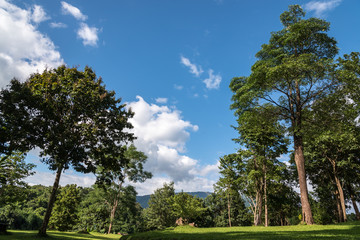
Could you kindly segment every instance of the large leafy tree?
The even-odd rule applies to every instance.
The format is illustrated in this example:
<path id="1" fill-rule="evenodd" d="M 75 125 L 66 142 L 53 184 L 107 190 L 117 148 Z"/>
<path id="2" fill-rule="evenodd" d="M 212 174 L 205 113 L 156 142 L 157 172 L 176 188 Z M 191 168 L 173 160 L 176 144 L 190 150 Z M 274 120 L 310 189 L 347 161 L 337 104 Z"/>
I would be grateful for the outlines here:
<path id="1" fill-rule="evenodd" d="M 307 120 L 304 111 L 310 108 L 313 102 L 327 94 L 338 83 L 334 75 L 335 64 L 333 59 L 337 53 L 336 41 L 326 33 L 329 29 L 330 23 L 317 18 L 304 19 L 305 13 L 299 5 L 291 5 L 288 10 L 281 14 L 280 19 L 284 27 L 282 30 L 272 33 L 269 43 L 262 45 L 261 49 L 255 56 L 259 59 L 252 67 L 250 76 L 233 78 L 231 82 L 230 87 L 234 94 L 232 98 L 233 102 L 231 108 L 236 110 L 236 115 L 240 116 L 249 110 L 266 102 L 278 107 L 280 117 L 288 123 L 288 129 L 293 138 L 295 160 L 300 188 L 303 221 L 309 224 L 314 224 L 310 204 L 308 198 L 308 193 L 305 166 L 303 137 L 304 131 L 303 122 Z"/>
<path id="2" fill-rule="evenodd" d="M 86 173 L 93 172 L 100 166 L 106 168 L 120 169 L 124 161 L 113 161 L 112 156 L 121 156 L 125 150 L 120 146 L 133 140 L 133 135 L 124 131 L 133 127 L 127 120 L 134 114 L 125 109 L 123 104 L 119 104 L 122 100 L 115 97 L 115 92 L 106 90 L 101 78 L 97 78 L 93 70 L 87 66 L 83 71 L 79 71 L 75 68 L 68 68 L 62 65 L 56 69 L 49 70 L 31 75 L 29 79 L 22 84 L 17 81 L 13 81 L 8 89 L 4 90 L 3 96 L 10 96 L 1 99 L 2 105 L 10 104 L 11 108 L 2 108 L 3 123 L 8 124 L 3 129 L 12 129 L 13 123 L 17 122 L 17 129 L 21 129 L 19 136 L 10 141 L 5 138 L 5 147 L 9 146 L 11 151 L 12 146 L 18 147 L 18 142 L 25 142 L 29 147 L 38 146 L 41 150 L 42 161 L 48 165 L 50 170 L 56 171 L 56 175 L 48 206 L 41 229 L 39 231 L 39 235 L 45 235 L 52 209 L 55 201 L 56 193 L 59 184 L 61 173 L 71 166 L 77 171 Z M 12 115 L 11 110 L 20 108 L 24 113 L 25 118 L 16 113 Z M 22 98 L 19 95 L 19 91 L 29 93 Z M 12 101 L 11 95 L 16 97 L 17 101 Z M 24 138 L 24 131 L 28 137 Z"/>

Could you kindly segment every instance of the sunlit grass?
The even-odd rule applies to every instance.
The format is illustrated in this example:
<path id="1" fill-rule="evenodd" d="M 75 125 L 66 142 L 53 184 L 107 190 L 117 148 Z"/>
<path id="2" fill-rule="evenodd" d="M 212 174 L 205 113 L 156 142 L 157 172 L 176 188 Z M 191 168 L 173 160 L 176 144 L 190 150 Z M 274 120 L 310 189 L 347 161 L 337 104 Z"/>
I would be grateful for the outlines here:
<path id="1" fill-rule="evenodd" d="M 258 239 L 278 239 L 282 240 L 289 239 L 360 239 L 360 222 L 349 222 L 349 223 L 333 225 L 316 225 L 308 226 L 304 225 L 277 227 L 243 227 L 221 228 L 197 228 L 186 226 L 182 227 L 170 228 L 165 230 L 140 233 L 123 237 L 122 240 L 128 239 L 129 240 L 182 240 L 190 240 L 194 239 L 199 240 L 207 240 L 212 239 L 216 240 L 239 239 L 247 239 L 251 240 Z M 111 234 L 107 235 L 99 233 L 83 234 L 70 232 L 48 231 L 49 237 L 44 239 L 61 239 L 66 240 L 76 239 L 87 240 L 96 239 L 100 240 L 119 239 L 120 235 Z M 37 231 L 25 231 L 9 230 L 10 235 L 0 235 L 0 240 L 35 240 L 43 239 L 37 236 Z"/>
<path id="2" fill-rule="evenodd" d="M 169 229 L 161 231 L 156 231 L 136 234 L 125 237 L 123 239 L 134 240 L 147 240 L 155 239 L 159 240 L 164 239 L 178 240 L 183 239 L 205 239 L 203 240 L 212 239 L 250 239 L 248 240 L 257 239 L 360 239 L 360 222 L 351 222 L 351 223 L 335 225 L 314 225 L 310 226 L 302 225 L 278 227 L 243 227 L 221 228 L 204 228 L 182 227 L 178 227 L 173 230 Z"/>

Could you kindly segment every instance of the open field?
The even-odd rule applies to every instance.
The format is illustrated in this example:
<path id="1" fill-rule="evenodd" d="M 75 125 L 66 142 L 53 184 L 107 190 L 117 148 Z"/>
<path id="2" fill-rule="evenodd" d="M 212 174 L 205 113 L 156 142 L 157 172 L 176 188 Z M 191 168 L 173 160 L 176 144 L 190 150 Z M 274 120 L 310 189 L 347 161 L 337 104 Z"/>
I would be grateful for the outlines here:
<path id="1" fill-rule="evenodd" d="M 0 235 L 0 240 L 28 240 L 53 239 L 70 240 L 74 239 L 83 240 L 96 240 L 94 239 L 100 240 L 119 239 L 120 237 L 119 235 L 113 234 L 106 235 L 100 233 L 82 234 L 71 232 L 48 231 L 47 232 L 49 237 L 45 238 L 41 238 L 37 236 L 37 231 L 29 231 L 13 230 L 9 230 L 10 235 Z"/>
<path id="2" fill-rule="evenodd" d="M 154 231 L 152 232 L 140 233 L 124 237 L 124 239 L 131 240 L 165 240 L 195 239 L 199 240 L 201 239 L 205 240 L 212 239 L 216 240 L 239 239 L 247 239 L 251 240 L 256 239 L 329 239 L 360 239 L 360 222 L 350 222 L 350 223 L 335 225 L 316 225 L 308 226 L 304 225 L 275 227 L 243 227 L 221 228 L 204 228 L 182 227 L 178 227 L 172 230 Z"/>
<path id="3" fill-rule="evenodd" d="M 185 226 L 186 227 L 178 227 L 161 231 L 156 231 L 140 233 L 123 237 L 122 239 L 133 240 L 174 240 L 187 239 L 207 240 L 212 239 L 216 240 L 239 239 L 246 239 L 250 240 L 259 239 L 329 239 L 360 239 L 360 222 L 349 222 L 351 223 L 332 225 L 316 225 L 308 226 L 304 225 L 277 227 L 243 227 L 221 228 L 197 228 Z M 48 231 L 49 237 L 48 239 L 61 239 L 66 240 L 77 239 L 86 240 L 97 239 L 101 240 L 114 239 L 119 239 L 121 236 L 112 234 L 106 235 L 98 233 L 84 234 L 80 234 L 68 232 Z M 0 235 L 0 240 L 36 240 L 43 239 L 36 236 L 37 231 L 9 231 L 12 235 Z"/>

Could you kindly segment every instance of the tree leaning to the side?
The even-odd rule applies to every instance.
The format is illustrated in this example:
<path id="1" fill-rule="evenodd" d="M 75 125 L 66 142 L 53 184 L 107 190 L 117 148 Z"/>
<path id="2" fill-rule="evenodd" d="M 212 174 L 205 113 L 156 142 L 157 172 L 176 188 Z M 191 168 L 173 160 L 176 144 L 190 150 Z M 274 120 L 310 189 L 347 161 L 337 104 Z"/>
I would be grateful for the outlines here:
<path id="1" fill-rule="evenodd" d="M 40 155 L 43 157 L 42 161 L 48 165 L 50 170 L 56 171 L 56 175 L 48 206 L 42 226 L 39 231 L 39 235 L 46 235 L 46 230 L 51 214 L 60 180 L 61 173 L 71 166 L 77 171 L 85 173 L 94 172 L 98 167 L 119 169 L 118 164 L 125 164 L 120 161 L 114 162 L 110 156 L 123 154 L 123 150 L 121 146 L 133 140 L 133 134 L 124 131 L 133 127 L 128 121 L 134 114 L 126 109 L 124 104 L 120 104 L 121 100 L 115 97 L 115 92 L 106 90 L 101 79 L 97 77 L 91 68 L 86 67 L 82 73 L 75 68 L 68 68 L 62 65 L 56 69 L 46 70 L 42 73 L 33 74 L 27 81 L 22 84 L 14 80 L 12 84 L 21 85 L 21 89 L 26 89 L 31 95 L 18 102 L 30 106 L 25 108 L 28 112 L 24 124 L 25 128 L 31 122 L 32 129 L 26 129 L 28 135 L 32 141 L 31 146 L 36 146 L 41 149 Z M 23 128 L 21 116 L 17 122 L 19 128 Z M 16 96 L 17 92 L 11 92 Z M 32 104 L 36 100 L 37 105 Z"/>
<path id="2" fill-rule="evenodd" d="M 273 32 L 268 44 L 264 44 L 256 56 L 258 60 L 252 67 L 250 77 L 237 77 L 232 79 L 230 87 L 234 94 L 232 98 L 233 102 L 231 108 L 236 110 L 235 115 L 240 116 L 248 110 L 267 102 L 279 108 L 279 120 L 285 120 L 293 137 L 294 151 L 300 189 L 302 209 L 302 220 L 308 224 L 314 224 L 308 195 L 303 144 L 303 123 L 306 119 L 304 113 L 315 100 L 327 94 L 330 89 L 336 86 L 337 82 L 333 76 L 335 67 L 333 59 L 337 53 L 336 41 L 325 33 L 329 30 L 329 22 L 316 18 L 304 19 L 305 13 L 299 5 L 291 5 L 288 10 L 281 14 L 280 19 L 284 27 L 281 31 Z"/>

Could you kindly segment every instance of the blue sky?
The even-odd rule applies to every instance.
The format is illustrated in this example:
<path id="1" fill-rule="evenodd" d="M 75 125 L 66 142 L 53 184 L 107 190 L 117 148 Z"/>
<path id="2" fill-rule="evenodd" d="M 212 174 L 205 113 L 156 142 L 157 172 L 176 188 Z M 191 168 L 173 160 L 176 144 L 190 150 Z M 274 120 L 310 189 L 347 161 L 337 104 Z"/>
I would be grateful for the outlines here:
<path id="1" fill-rule="evenodd" d="M 149 156 L 147 167 L 154 175 L 153 179 L 141 184 L 135 184 L 140 195 L 150 193 L 165 182 L 175 181 L 176 191 L 212 191 L 212 186 L 218 178 L 217 164 L 219 157 L 236 151 L 239 147 L 230 140 L 236 137 L 236 133 L 230 126 L 236 124 L 234 114 L 229 109 L 231 94 L 228 86 L 232 77 L 249 75 L 256 53 L 263 43 L 267 43 L 271 32 L 282 29 L 279 19 L 280 14 L 291 4 L 299 4 L 307 11 L 307 17 L 321 17 L 331 22 L 330 35 L 336 38 L 341 54 L 359 50 L 360 2 L 355 0 L 303 1 L 286 1 L 184 0 L 180 1 L 156 0 L 82 1 L 78 0 L 58 1 L 39 0 L 21 1 L 0 0 L 0 87 L 4 87 L 14 77 L 24 80 L 30 73 L 43 70 L 46 66 L 55 67 L 63 63 L 83 69 L 86 65 L 91 66 L 104 81 L 108 89 L 114 90 L 136 113 L 132 122 L 138 139 L 134 144 Z M 29 154 L 27 161 L 37 163 L 37 173 L 26 181 L 32 184 L 51 185 L 55 177 L 37 158 L 38 149 Z M 89 187 L 94 181 L 94 175 L 81 175 L 69 170 L 62 177 L 61 184 L 74 183 Z"/>

